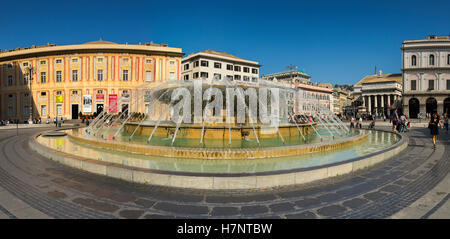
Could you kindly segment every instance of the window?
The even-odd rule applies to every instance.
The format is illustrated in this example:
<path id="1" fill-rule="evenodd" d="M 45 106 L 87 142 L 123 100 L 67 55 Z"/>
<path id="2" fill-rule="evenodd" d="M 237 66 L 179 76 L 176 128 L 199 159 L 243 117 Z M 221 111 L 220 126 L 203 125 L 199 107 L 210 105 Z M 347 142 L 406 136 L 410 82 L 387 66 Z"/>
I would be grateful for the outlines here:
<path id="1" fill-rule="evenodd" d="M 62 91 L 58 91 L 57 90 L 56 95 L 62 95 Z"/>
<path id="2" fill-rule="evenodd" d="M 128 58 L 124 58 L 122 61 L 125 63 L 128 63 L 129 58 L 128 60 Z"/>
<path id="3" fill-rule="evenodd" d="M 254 68 L 252 68 L 252 74 L 258 74 L 258 69 Z"/>
<path id="4" fill-rule="evenodd" d="M 46 63 L 46 61 L 40 61 L 41 66 L 42 65 L 45 65 Z"/>
<path id="5" fill-rule="evenodd" d="M 250 72 L 248 67 L 243 67 L 243 71 L 246 73 L 249 73 Z"/>
<path id="6" fill-rule="evenodd" d="M 123 70 L 123 81 L 128 81 L 128 70 Z"/>
<path id="7" fill-rule="evenodd" d="M 446 83 L 446 89 L 449 90 L 450 90 L 450 79 L 446 80 L 447 85 Z"/>
<path id="8" fill-rule="evenodd" d="M 189 68 L 189 63 L 188 63 L 186 64 L 185 64 L 183 68 L 184 70 L 188 70 Z"/>
<path id="9" fill-rule="evenodd" d="M 103 94 L 103 90 L 97 90 L 97 94 Z"/>
<path id="10" fill-rule="evenodd" d="M 219 79 L 220 81 L 221 77 L 221 74 L 215 73 L 214 75 L 214 79 Z"/>
<path id="11" fill-rule="evenodd" d="M 41 92 L 40 96 L 41 95 L 43 97 L 45 97 L 47 95 L 46 92 Z"/>
<path id="12" fill-rule="evenodd" d="M 208 67 L 209 64 L 208 61 L 201 61 L 201 66 L 204 67 Z"/>
<path id="13" fill-rule="evenodd" d="M 171 65 L 174 65 L 175 63 L 175 61 L 169 61 L 170 66 Z"/>
<path id="14" fill-rule="evenodd" d="M 24 74 L 24 78 L 23 79 L 24 85 L 28 85 L 29 79 L 29 73 L 25 73 L 27 74 Z"/>
<path id="15" fill-rule="evenodd" d="M 146 63 L 149 64 L 153 63 L 152 62 L 151 59 L 146 59 Z"/>
<path id="16" fill-rule="evenodd" d="M 98 81 L 103 81 L 103 70 L 99 69 L 98 71 L 97 78 Z"/>
<path id="17" fill-rule="evenodd" d="M 46 105 L 41 105 L 41 114 L 42 116 L 46 116 L 47 114 L 46 109 Z"/>
<path id="18" fill-rule="evenodd" d="M 428 90 L 434 90 L 434 80 L 429 80 L 428 83 L 429 81 L 429 85 Z"/>
<path id="19" fill-rule="evenodd" d="M 12 64 L 8 64 L 8 68 L 12 68 Z"/>
<path id="20" fill-rule="evenodd" d="M 62 82 L 62 71 L 56 71 L 56 82 Z"/>
<path id="21" fill-rule="evenodd" d="M 60 59 L 56 59 L 56 63 L 58 64 L 62 63 L 62 60 Z"/>
<path id="22" fill-rule="evenodd" d="M 241 80 L 241 76 L 239 75 L 234 75 L 234 80 Z"/>
<path id="23" fill-rule="evenodd" d="M 41 72 L 41 83 L 46 83 L 46 72 Z"/>
<path id="24" fill-rule="evenodd" d="M 217 62 L 214 63 L 214 68 L 221 69 L 221 63 Z"/>
<path id="25" fill-rule="evenodd" d="M 200 75 L 201 78 L 208 78 L 208 73 L 206 72 L 201 72 Z"/>
<path id="26" fill-rule="evenodd" d="M 13 80 L 12 76 L 8 76 L 8 86 L 12 86 L 13 82 Z"/>
<path id="27" fill-rule="evenodd" d="M 447 57 L 447 64 L 450 65 L 450 54 L 448 54 Z"/>
<path id="28" fill-rule="evenodd" d="M 77 90 L 73 90 L 72 93 L 72 95 L 78 95 L 78 91 Z"/>
<path id="29" fill-rule="evenodd" d="M 29 107 L 28 106 L 24 106 L 24 116 L 28 116 L 29 114 Z"/>
<path id="30" fill-rule="evenodd" d="M 175 77 L 174 72 L 170 72 L 169 75 L 169 79 L 171 80 L 175 80 Z"/>
<path id="31" fill-rule="evenodd" d="M 193 74 L 193 78 L 196 79 L 199 77 L 199 73 L 197 72 Z"/>
<path id="32" fill-rule="evenodd" d="M 62 116 L 62 105 L 58 104 L 57 107 L 57 116 Z"/>
<path id="33" fill-rule="evenodd" d="M 241 71 L 241 67 L 239 66 L 234 66 L 234 71 L 240 72 Z"/>
<path id="34" fill-rule="evenodd" d="M 96 60 L 100 63 L 103 62 L 103 58 L 99 58 Z"/>
<path id="35" fill-rule="evenodd" d="M 228 69 L 226 70 L 231 70 L 232 71 L 233 70 L 233 66 L 231 64 L 227 64 L 226 68 Z"/>
<path id="36" fill-rule="evenodd" d="M 249 77 L 247 76 L 243 76 L 243 80 L 245 81 L 249 81 Z"/>
<path id="37" fill-rule="evenodd" d="M 414 55 L 413 55 L 411 60 L 411 64 L 412 66 L 416 66 L 417 61 L 417 57 Z"/>
<path id="38" fill-rule="evenodd" d="M 152 81 L 152 72 L 150 71 L 146 71 L 145 77 L 145 81 L 148 82 Z"/>
<path id="39" fill-rule="evenodd" d="M 435 63 L 435 59 L 434 55 L 430 55 L 429 58 L 429 65 L 434 65 Z"/>
<path id="40" fill-rule="evenodd" d="M 75 58 L 73 59 L 72 60 L 73 64 L 74 63 L 78 62 L 78 60 L 79 59 Z"/>
<path id="41" fill-rule="evenodd" d="M 184 77 L 183 77 L 185 81 L 188 81 L 189 79 L 189 75 L 184 75 Z"/>
<path id="42" fill-rule="evenodd" d="M 78 71 L 77 70 L 73 70 L 72 73 L 72 80 L 73 82 L 77 82 L 78 80 Z"/>
<path id="43" fill-rule="evenodd" d="M 417 81 L 415 80 L 411 80 L 411 90 L 416 90 L 417 88 Z"/>
<path id="44" fill-rule="evenodd" d="M 194 63 L 194 67 L 198 67 L 199 65 L 199 61 L 195 61 Z"/>
<path id="45" fill-rule="evenodd" d="M 257 82 L 257 77 L 252 77 L 252 82 Z"/>
<path id="46" fill-rule="evenodd" d="M 23 65 L 24 67 L 28 66 L 28 62 L 24 62 Z"/>
<path id="47" fill-rule="evenodd" d="M 231 75 L 227 75 L 226 78 L 231 81 L 233 81 L 233 76 Z"/>

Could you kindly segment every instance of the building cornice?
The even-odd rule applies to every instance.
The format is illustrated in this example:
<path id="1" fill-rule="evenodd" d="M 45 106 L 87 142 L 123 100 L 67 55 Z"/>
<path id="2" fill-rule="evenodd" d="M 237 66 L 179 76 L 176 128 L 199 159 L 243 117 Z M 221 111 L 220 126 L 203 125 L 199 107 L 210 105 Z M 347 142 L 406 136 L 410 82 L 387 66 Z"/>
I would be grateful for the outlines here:
<path id="1" fill-rule="evenodd" d="M 80 44 L 78 45 L 72 45 L 54 46 L 54 45 L 32 48 L 28 48 L 11 51 L 1 52 L 0 55 L 0 61 L 6 61 L 25 58 L 45 56 L 62 54 L 85 53 L 135 53 L 140 54 L 161 55 L 181 57 L 186 53 L 183 53 L 181 48 L 177 48 L 161 46 L 134 45 L 122 44 Z"/>

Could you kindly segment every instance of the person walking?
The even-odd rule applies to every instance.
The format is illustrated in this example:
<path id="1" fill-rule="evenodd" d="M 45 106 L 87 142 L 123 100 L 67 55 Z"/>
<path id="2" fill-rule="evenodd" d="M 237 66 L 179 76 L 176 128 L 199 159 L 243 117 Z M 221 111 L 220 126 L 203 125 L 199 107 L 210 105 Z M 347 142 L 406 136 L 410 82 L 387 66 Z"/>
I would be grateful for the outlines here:
<path id="1" fill-rule="evenodd" d="M 436 144 L 437 136 L 439 133 L 439 126 L 443 127 L 442 126 L 441 122 L 440 122 L 438 114 L 437 113 L 432 116 L 430 121 L 428 127 L 432 136 L 433 144 L 433 149 L 436 149 Z"/>
<path id="2" fill-rule="evenodd" d="M 393 121 L 392 119 L 393 127 L 393 131 L 395 132 L 396 130 L 399 118 L 398 113 L 398 109 L 395 109 L 393 116 L 392 115 Z"/>
<path id="3" fill-rule="evenodd" d="M 361 116 L 359 119 L 359 128 L 361 129 L 362 128 L 362 124 L 363 120 Z"/>
<path id="4" fill-rule="evenodd" d="M 446 134 L 448 134 L 449 124 L 449 118 L 447 114 L 445 114 L 444 118 L 443 122 L 444 120 L 444 127 L 446 131 Z"/>
<path id="5" fill-rule="evenodd" d="M 351 116 L 350 128 L 354 128 L 355 127 L 355 123 L 354 125 L 355 122 L 355 119 L 352 117 Z"/>

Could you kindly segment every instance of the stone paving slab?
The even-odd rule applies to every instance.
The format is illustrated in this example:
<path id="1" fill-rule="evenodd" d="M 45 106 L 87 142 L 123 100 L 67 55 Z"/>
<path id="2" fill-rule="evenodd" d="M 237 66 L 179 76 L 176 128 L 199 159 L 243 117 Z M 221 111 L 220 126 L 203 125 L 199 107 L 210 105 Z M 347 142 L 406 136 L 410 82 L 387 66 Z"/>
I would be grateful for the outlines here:
<path id="1" fill-rule="evenodd" d="M 417 219 L 422 217 L 425 215 L 436 206 L 450 194 L 450 173 L 440 183 L 421 198 L 412 204 L 408 207 L 390 217 L 396 219 L 415 218 Z M 436 212 L 427 218 L 446 218 L 450 219 L 450 202 L 447 201 L 446 203 L 436 210 Z"/>
<path id="2" fill-rule="evenodd" d="M 0 205 L 8 211 L 13 215 L 18 218 L 23 218 L 46 219 L 50 219 L 51 217 L 31 207 L 26 203 L 16 197 L 15 197 L 3 188 L 0 185 Z"/>

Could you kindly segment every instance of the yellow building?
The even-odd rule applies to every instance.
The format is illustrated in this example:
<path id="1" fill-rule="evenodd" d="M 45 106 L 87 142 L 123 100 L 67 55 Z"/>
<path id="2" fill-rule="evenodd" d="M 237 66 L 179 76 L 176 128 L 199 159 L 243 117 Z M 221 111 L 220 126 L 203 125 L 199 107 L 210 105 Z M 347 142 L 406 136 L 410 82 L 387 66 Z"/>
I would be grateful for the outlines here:
<path id="1" fill-rule="evenodd" d="M 146 83 L 157 85 L 169 80 L 181 80 L 181 58 L 184 54 L 180 48 L 169 47 L 164 44 L 147 43 L 138 45 L 120 44 L 100 40 L 83 44 L 58 46 L 54 45 L 36 46 L 5 51 L 0 51 L 0 119 L 9 120 L 26 120 L 30 118 L 30 103 L 32 107 L 33 118 L 47 118 L 62 117 L 66 119 L 77 119 L 79 112 L 89 115 L 99 111 L 113 103 L 119 98 L 129 96 L 135 87 Z M 129 105 L 125 99 L 118 107 L 118 111 Z M 32 79 L 30 83 L 29 70 L 30 66 L 32 70 Z M 32 94 L 32 102 L 29 95 Z"/>

